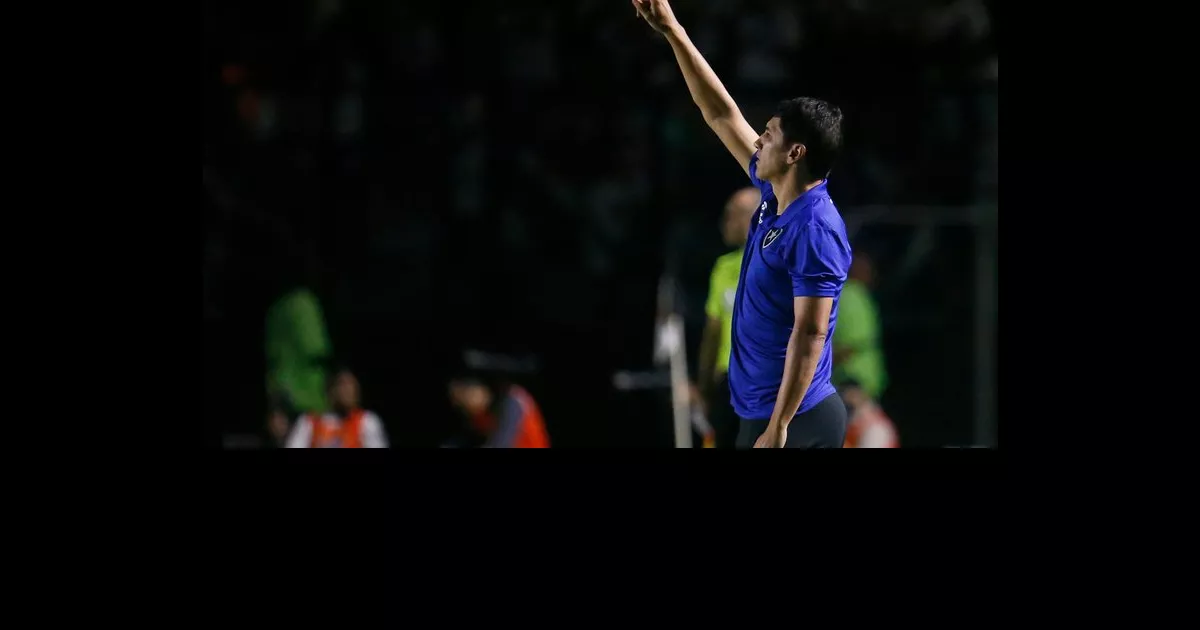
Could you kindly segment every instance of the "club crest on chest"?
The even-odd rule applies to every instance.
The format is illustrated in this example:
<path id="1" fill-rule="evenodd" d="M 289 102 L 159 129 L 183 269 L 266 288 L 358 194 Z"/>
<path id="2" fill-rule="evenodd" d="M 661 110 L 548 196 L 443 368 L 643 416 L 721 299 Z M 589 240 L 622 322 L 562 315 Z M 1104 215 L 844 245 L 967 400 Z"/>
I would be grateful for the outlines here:
<path id="1" fill-rule="evenodd" d="M 782 227 L 769 229 L 763 238 L 762 248 L 765 249 L 774 242 L 783 231 Z"/>

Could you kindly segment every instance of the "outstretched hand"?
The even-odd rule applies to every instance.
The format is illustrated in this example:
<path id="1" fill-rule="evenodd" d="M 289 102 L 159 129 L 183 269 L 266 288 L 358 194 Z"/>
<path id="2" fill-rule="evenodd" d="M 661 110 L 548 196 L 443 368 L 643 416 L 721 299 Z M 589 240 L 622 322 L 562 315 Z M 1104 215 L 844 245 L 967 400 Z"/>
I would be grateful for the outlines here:
<path id="1" fill-rule="evenodd" d="M 659 33 L 665 34 L 678 23 L 667 0 L 631 0 L 638 16 L 644 20 Z"/>

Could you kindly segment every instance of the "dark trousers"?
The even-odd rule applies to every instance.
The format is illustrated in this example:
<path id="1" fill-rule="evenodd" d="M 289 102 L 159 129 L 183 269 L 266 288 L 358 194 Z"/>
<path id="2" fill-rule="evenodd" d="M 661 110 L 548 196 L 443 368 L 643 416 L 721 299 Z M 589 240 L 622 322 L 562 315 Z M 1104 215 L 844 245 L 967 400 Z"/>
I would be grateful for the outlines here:
<path id="1" fill-rule="evenodd" d="M 708 419 L 714 431 L 715 448 L 722 449 L 731 449 L 735 448 L 740 427 L 740 419 L 732 407 L 730 390 L 727 375 L 721 374 L 716 380 L 708 402 Z"/>
<path id="2" fill-rule="evenodd" d="M 844 442 L 847 424 L 847 410 L 840 396 L 833 392 L 814 407 L 803 413 L 798 415 L 788 424 L 785 448 L 841 448 Z M 743 449 L 751 448 L 768 427 L 769 419 L 749 419 L 741 418 L 736 448 Z"/>

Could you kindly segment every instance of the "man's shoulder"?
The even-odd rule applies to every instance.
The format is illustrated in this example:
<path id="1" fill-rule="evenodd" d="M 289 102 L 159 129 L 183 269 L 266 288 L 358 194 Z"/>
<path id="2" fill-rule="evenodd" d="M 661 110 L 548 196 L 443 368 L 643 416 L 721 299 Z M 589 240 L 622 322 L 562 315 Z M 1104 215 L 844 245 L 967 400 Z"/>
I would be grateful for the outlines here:
<path id="1" fill-rule="evenodd" d="M 808 219 L 810 224 L 826 229 L 843 236 L 847 233 L 844 220 L 836 204 L 828 194 L 816 199 L 810 208 Z"/>
<path id="2" fill-rule="evenodd" d="M 844 220 L 832 202 L 823 202 L 814 205 L 808 214 L 799 221 L 795 231 L 798 234 L 803 233 L 814 239 L 827 244 L 836 249 L 845 249 L 848 255 L 850 246 L 848 234 Z"/>
<path id="3" fill-rule="evenodd" d="M 848 238 L 845 225 L 840 216 L 835 213 L 831 215 L 824 213 L 813 213 L 795 222 L 787 231 L 791 233 L 793 239 L 803 235 L 821 240 L 827 240 L 831 239 L 848 244 Z"/>

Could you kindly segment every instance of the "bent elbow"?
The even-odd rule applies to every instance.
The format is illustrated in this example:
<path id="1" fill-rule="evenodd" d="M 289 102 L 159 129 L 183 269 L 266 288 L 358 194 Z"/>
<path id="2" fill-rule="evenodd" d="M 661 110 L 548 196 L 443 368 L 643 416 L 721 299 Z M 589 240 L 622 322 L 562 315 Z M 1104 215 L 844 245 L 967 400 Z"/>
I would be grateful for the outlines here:
<path id="1" fill-rule="evenodd" d="M 797 328 L 798 334 L 806 347 L 823 347 L 828 339 L 828 328 L 819 326 L 803 326 Z"/>
<path id="2" fill-rule="evenodd" d="M 720 127 L 728 124 L 730 120 L 731 110 L 709 104 L 705 104 L 697 103 L 701 110 L 705 122 L 709 127 L 715 131 Z"/>

